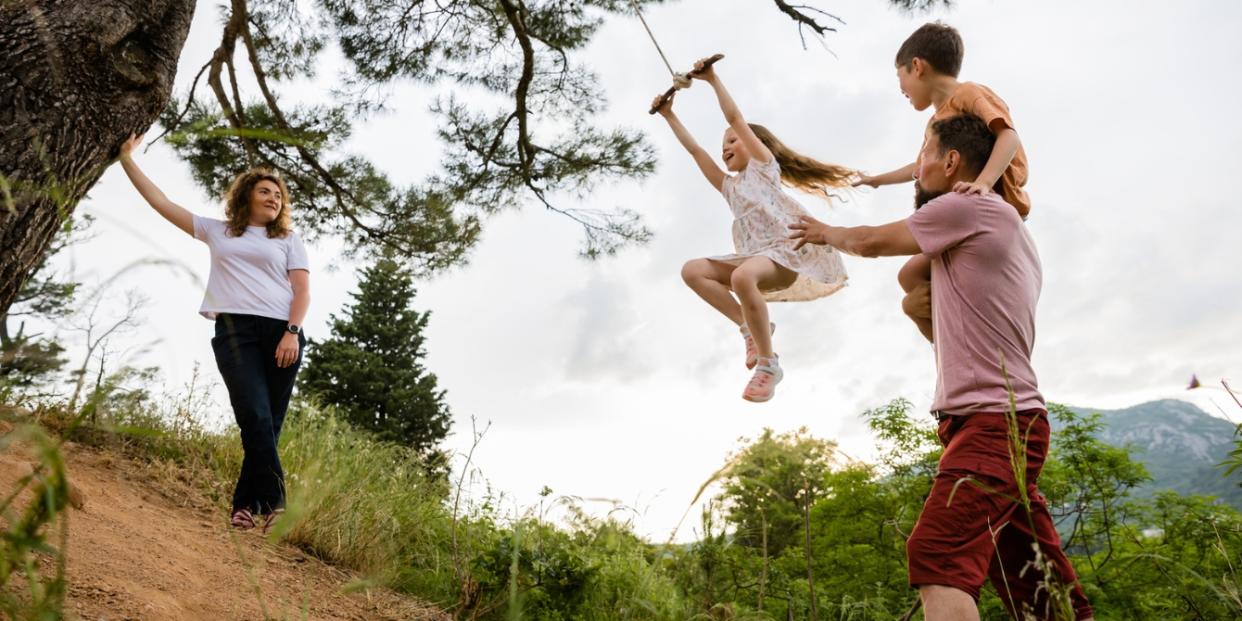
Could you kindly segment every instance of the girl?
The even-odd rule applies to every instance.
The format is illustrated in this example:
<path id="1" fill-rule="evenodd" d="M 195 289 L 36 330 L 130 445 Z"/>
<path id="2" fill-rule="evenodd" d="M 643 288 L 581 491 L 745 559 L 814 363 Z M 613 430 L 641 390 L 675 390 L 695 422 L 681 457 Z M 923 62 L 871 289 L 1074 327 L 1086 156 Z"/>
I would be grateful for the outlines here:
<path id="1" fill-rule="evenodd" d="M 847 278 L 840 256 L 832 247 L 807 245 L 796 251 L 788 237 L 788 227 L 808 212 L 781 189 L 781 184 L 827 197 L 830 188 L 847 187 L 856 173 L 843 167 L 821 163 L 790 150 L 764 127 L 747 123 L 714 71 L 700 59 L 691 75 L 712 85 L 727 123 L 721 156 L 727 170 L 735 175 L 726 174 L 693 139 L 672 110 L 671 100 L 658 109 L 680 142 L 690 153 L 707 179 L 726 199 L 734 215 L 733 230 L 735 254 L 690 260 L 682 269 L 682 278 L 699 296 L 740 327 L 745 343 L 746 367 L 756 370 L 743 393 L 743 399 L 756 402 L 768 401 L 784 375 L 771 343 L 775 325 L 770 323 L 766 301 L 807 301 L 829 295 L 843 287 Z"/>
<path id="2" fill-rule="evenodd" d="M 131 136 L 121 148 L 120 161 L 128 177 L 147 202 L 167 221 L 209 246 L 212 265 L 200 314 L 216 321 L 212 346 L 240 431 L 244 456 L 232 503 L 231 526 L 247 530 L 259 525 L 266 534 L 285 505 L 283 473 L 277 451 L 278 441 L 305 343 L 300 327 L 309 307 L 309 267 L 306 249 L 291 228 L 289 192 L 283 180 L 271 170 L 254 168 L 237 176 L 226 194 L 225 221 L 201 217 L 172 202 L 142 172 L 132 159 L 132 151 L 141 144 L 142 136 Z"/>

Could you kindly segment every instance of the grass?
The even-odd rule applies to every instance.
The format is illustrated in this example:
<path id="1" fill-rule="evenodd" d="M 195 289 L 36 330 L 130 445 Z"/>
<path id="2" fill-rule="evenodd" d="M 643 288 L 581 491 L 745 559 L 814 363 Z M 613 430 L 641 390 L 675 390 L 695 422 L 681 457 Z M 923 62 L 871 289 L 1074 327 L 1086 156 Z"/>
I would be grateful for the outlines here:
<path id="1" fill-rule="evenodd" d="M 637 619 L 683 619 L 681 601 L 669 578 L 656 568 L 654 548 L 631 533 L 627 524 L 579 515 L 568 528 L 551 524 L 533 510 L 514 516 L 499 512 L 500 500 L 488 490 L 481 498 L 459 497 L 461 490 L 442 475 L 431 474 L 419 456 L 404 447 L 374 440 L 369 434 L 352 428 L 330 410 L 295 401 L 282 430 L 280 453 L 286 475 L 287 511 L 269 537 L 288 542 L 317 557 L 363 575 L 348 588 L 386 587 L 416 596 L 462 619 L 552 619 L 557 609 L 608 611 L 580 618 Z M 84 444 L 111 449 L 150 462 L 152 471 L 192 486 L 225 514 L 243 454 L 233 435 L 212 433 L 197 423 L 193 395 L 155 406 L 98 409 L 100 425 L 78 425 L 80 417 L 60 407 L 38 408 L 33 417 L 56 434 Z"/>
<path id="2" fill-rule="evenodd" d="M 0 563 L 0 608 L 9 619 L 60 620 L 66 591 L 64 546 L 67 539 L 68 525 L 65 511 L 70 501 L 70 489 L 59 447 L 59 443 L 37 426 L 25 424 L 0 437 L 0 451 L 8 451 L 18 444 L 31 447 L 36 460 L 31 473 L 21 477 L 0 503 L 0 513 L 5 525 Z M 16 502 L 27 491 L 30 498 L 24 509 L 19 510 Z M 50 572 L 39 562 L 41 558 L 50 560 Z"/>
<path id="3" fill-rule="evenodd" d="M 298 402 L 291 410 L 281 438 L 281 457 L 287 473 L 288 511 L 272 535 L 318 557 L 363 575 L 348 588 L 388 587 L 417 596 L 459 619 L 553 621 L 572 620 L 774 619 L 771 612 L 744 605 L 752 596 L 706 601 L 680 573 L 693 564 L 696 546 L 652 545 L 634 534 L 628 523 L 571 510 L 564 524 L 549 523 L 539 507 L 515 514 L 498 511 L 501 501 L 491 490 L 476 498 L 442 475 L 432 474 L 418 456 L 399 446 L 379 442 L 343 422 L 329 410 Z M 80 426 L 80 414 L 52 406 L 38 407 L 30 417 L 37 421 L 3 437 L 3 448 L 17 441 L 36 448 L 40 466 L 20 483 L 36 502 L 17 512 L 14 492 L 1 504 L 7 526 L 0 605 L 10 619 L 56 619 L 65 597 L 62 545 L 66 526 L 63 511 L 68 492 L 56 436 L 111 449 L 151 462 L 151 471 L 192 486 L 225 514 L 242 455 L 233 433 L 212 433 L 196 422 L 200 403 L 191 395 L 162 404 L 97 408 L 99 426 Z M 1226 516 L 1210 523 L 1210 555 L 1219 555 L 1224 572 L 1208 573 L 1179 559 L 1178 551 L 1145 544 L 1124 559 L 1127 571 L 1156 568 L 1203 594 L 1185 599 L 1202 610 L 1207 599 L 1242 616 L 1242 583 L 1239 579 L 1236 523 Z M 901 615 L 912 594 L 875 591 L 877 597 L 821 592 L 821 618 L 886 619 Z M 1024 483 L 1027 434 L 1011 411 L 1009 444 L 1019 485 L 1013 501 L 1031 507 Z M 806 583 L 790 579 L 800 573 L 801 552 L 772 561 L 787 576 L 779 592 L 773 587 L 768 599 L 803 598 Z M 1069 586 L 1058 581 L 1050 566 L 1037 560 L 1032 569 L 1041 573 L 1057 614 L 1070 615 Z M 743 573 L 729 578 L 741 585 L 757 578 Z M 719 545 L 738 551 L 738 544 L 723 536 Z M 1126 574 L 1110 573 L 1106 578 L 1118 584 Z M 1100 593 L 1101 583 L 1091 583 L 1093 597 Z M 1105 590 L 1104 597 L 1125 595 Z M 894 613 L 894 601 L 906 603 Z"/>

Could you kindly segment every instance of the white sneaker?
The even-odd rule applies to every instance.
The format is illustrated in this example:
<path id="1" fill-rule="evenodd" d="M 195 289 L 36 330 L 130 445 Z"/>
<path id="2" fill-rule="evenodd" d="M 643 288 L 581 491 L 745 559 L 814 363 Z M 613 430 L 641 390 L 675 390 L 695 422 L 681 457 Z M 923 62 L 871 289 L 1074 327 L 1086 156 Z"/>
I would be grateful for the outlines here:
<path id="1" fill-rule="evenodd" d="M 778 358 L 774 356 L 773 358 L 760 360 L 751 379 L 743 392 L 743 399 L 753 402 L 766 402 L 774 396 L 776 386 L 783 378 L 783 371 L 779 365 Z"/>

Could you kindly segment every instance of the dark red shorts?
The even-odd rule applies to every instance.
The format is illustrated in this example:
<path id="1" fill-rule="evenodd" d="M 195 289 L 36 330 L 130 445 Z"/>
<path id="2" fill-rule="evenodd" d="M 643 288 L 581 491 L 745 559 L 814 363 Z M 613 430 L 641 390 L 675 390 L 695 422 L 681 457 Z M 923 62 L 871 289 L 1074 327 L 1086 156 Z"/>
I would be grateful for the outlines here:
<path id="1" fill-rule="evenodd" d="M 1026 484 L 1031 506 L 1030 516 L 1020 503 L 1010 499 L 1018 497 L 1018 486 L 1010 460 L 1008 426 L 1004 413 L 984 413 L 946 417 L 939 423 L 938 436 L 945 447 L 931 491 L 907 544 L 910 585 L 915 586 L 937 585 L 958 588 L 978 600 L 984 581 L 990 579 L 1011 615 L 1018 618 L 1018 611 L 1028 610 L 1038 619 L 1049 618 L 1045 572 L 1037 568 L 1033 543 L 1037 540 L 1044 561 L 1060 584 L 1073 585 L 1071 596 L 1077 620 L 1092 617 L 1092 612 L 1071 564 L 1063 552 L 1045 500 L 1035 485 L 1049 447 L 1049 428 L 1046 414 L 1042 409 L 1018 413 L 1019 429 L 1030 430 L 1026 448 Z M 969 482 L 957 483 L 966 477 L 989 488 L 988 492 Z"/>

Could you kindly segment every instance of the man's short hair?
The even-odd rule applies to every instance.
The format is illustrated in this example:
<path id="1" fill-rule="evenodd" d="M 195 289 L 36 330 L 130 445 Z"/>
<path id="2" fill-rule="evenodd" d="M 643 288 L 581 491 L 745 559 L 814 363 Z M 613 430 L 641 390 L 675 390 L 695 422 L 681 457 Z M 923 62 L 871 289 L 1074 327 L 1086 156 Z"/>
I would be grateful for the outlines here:
<path id="1" fill-rule="evenodd" d="M 920 27 L 903 42 L 896 55 L 896 65 L 900 67 L 909 67 L 914 58 L 921 58 L 932 66 L 937 72 L 956 78 L 960 70 L 964 54 L 964 45 L 959 33 L 952 27 L 940 22 L 931 22 Z"/>
<path id="2" fill-rule="evenodd" d="M 965 171 L 977 173 L 981 172 L 990 156 L 997 139 L 983 120 L 976 116 L 968 114 L 964 114 L 936 121 L 932 125 L 932 132 L 937 136 L 939 143 L 939 154 L 943 155 L 951 150 L 955 150 L 960 154 Z"/>

